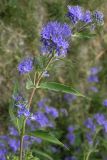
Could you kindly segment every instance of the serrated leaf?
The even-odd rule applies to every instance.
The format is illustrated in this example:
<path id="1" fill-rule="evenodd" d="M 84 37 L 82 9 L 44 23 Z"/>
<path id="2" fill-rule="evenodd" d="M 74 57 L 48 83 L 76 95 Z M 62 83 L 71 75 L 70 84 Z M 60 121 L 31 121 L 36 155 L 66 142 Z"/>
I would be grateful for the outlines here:
<path id="1" fill-rule="evenodd" d="M 77 96 L 79 96 L 86 97 L 78 91 L 73 88 L 70 86 L 66 86 L 66 85 L 54 82 L 43 82 L 45 83 L 41 83 L 38 87 L 38 88 L 45 89 L 46 89 L 59 92 L 59 91 L 65 93 L 73 94 Z"/>
<path id="2" fill-rule="evenodd" d="M 41 130 L 37 130 L 35 131 L 34 131 L 28 134 L 30 136 L 37 137 L 49 142 L 59 145 L 64 147 L 64 144 L 59 141 L 54 135 L 46 131 Z"/>

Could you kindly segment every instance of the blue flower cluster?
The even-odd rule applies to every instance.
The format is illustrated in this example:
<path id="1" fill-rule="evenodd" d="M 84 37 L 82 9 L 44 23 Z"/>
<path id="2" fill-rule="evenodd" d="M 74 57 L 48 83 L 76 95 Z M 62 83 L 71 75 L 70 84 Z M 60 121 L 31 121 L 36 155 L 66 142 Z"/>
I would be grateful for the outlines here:
<path id="1" fill-rule="evenodd" d="M 58 111 L 56 108 L 47 106 L 45 108 L 46 113 L 50 115 L 51 117 L 56 118 L 59 116 Z"/>
<path id="2" fill-rule="evenodd" d="M 26 58 L 22 60 L 21 61 L 18 66 L 18 70 L 20 74 L 25 74 L 31 72 L 33 69 L 33 59 L 31 58 Z"/>
<path id="3" fill-rule="evenodd" d="M 32 115 L 30 118 L 32 120 L 37 122 L 39 126 L 37 127 L 52 127 L 53 129 L 54 125 L 54 119 L 58 118 L 59 117 L 59 113 L 57 109 L 55 107 L 47 106 L 49 105 L 45 104 L 49 102 L 49 99 L 45 98 L 41 99 L 38 103 L 38 107 L 39 107 L 37 112 L 33 114 Z"/>
<path id="4" fill-rule="evenodd" d="M 14 95 L 12 95 L 12 98 L 15 99 L 13 100 L 17 102 L 20 101 L 24 100 L 22 96 L 23 95 L 21 95 L 18 93 Z"/>
<path id="5" fill-rule="evenodd" d="M 76 24 L 83 19 L 83 14 L 82 7 L 78 6 L 68 6 L 68 11 L 67 15 L 70 19 L 73 24 L 75 25 Z"/>
<path id="6" fill-rule="evenodd" d="M 102 103 L 104 107 L 107 107 L 107 99 L 103 100 L 103 103 Z"/>
<path id="7" fill-rule="evenodd" d="M 84 123 L 85 126 L 93 132 L 95 132 L 96 128 L 96 126 L 93 122 L 93 119 L 92 118 L 88 118 Z"/>
<path id="8" fill-rule="evenodd" d="M 23 116 L 30 120 L 31 121 L 36 122 L 35 128 L 36 127 L 40 128 L 43 127 L 54 127 L 54 122 L 53 124 L 54 119 L 58 118 L 59 117 L 59 113 L 57 109 L 55 107 L 47 106 L 46 102 L 50 101 L 48 100 L 50 99 L 45 98 L 39 101 L 38 103 L 38 107 L 39 107 L 37 112 L 33 113 L 31 113 L 27 107 L 27 102 L 26 104 L 20 96 L 20 98 L 16 98 L 19 96 L 17 95 L 18 96 L 13 96 L 13 99 L 18 100 L 16 101 L 17 103 L 16 102 L 17 110 L 17 115 L 20 119 L 21 116 Z"/>
<path id="9" fill-rule="evenodd" d="M 8 155 L 10 151 L 16 153 L 17 153 L 17 152 L 19 149 L 20 143 L 19 138 L 19 134 L 17 130 L 13 127 L 10 127 L 9 125 L 8 135 L 0 136 L 0 160 L 4 160 L 8 159 L 6 157 L 6 155 Z M 39 144 L 43 141 L 39 138 L 27 136 L 25 134 L 24 139 L 24 149 L 26 149 L 31 146 L 33 145 L 31 144 L 37 143 Z"/>
<path id="10" fill-rule="evenodd" d="M 106 134 L 107 132 L 107 118 L 104 114 L 100 113 L 96 113 L 92 118 L 88 118 L 84 123 L 85 127 L 86 125 L 86 128 L 90 130 L 90 132 L 86 133 L 86 137 L 89 143 L 89 144 L 93 144 L 93 140 L 92 139 L 94 138 L 92 138 L 94 135 L 96 131 L 96 130 L 99 126 L 102 127 L 103 130 Z"/>
<path id="11" fill-rule="evenodd" d="M 87 24 L 92 22 L 91 13 L 88 9 L 84 14 L 83 17 L 82 21 L 83 19 L 83 23 L 84 22 Z"/>
<path id="12" fill-rule="evenodd" d="M 95 83 L 94 84 L 99 82 L 99 78 L 98 75 L 100 71 L 101 73 L 102 68 L 100 67 L 91 67 L 89 73 L 88 78 L 87 76 L 87 80 L 90 84 L 93 83 L 91 84 Z M 95 86 L 91 86 L 89 89 L 92 91 L 97 93 L 98 92 L 98 88 Z"/>
<path id="13" fill-rule="evenodd" d="M 90 68 L 89 74 L 87 80 L 88 82 L 93 84 L 94 82 L 94 84 L 99 82 L 99 79 L 98 74 L 102 71 L 102 67 L 101 66 L 99 67 L 94 67 Z M 97 93 L 98 92 L 98 88 L 96 86 L 92 86 L 91 85 L 90 90 Z M 107 99 L 104 99 L 102 103 L 103 106 L 106 107 L 107 107 Z"/>
<path id="14" fill-rule="evenodd" d="M 93 14 L 93 17 L 96 23 L 100 24 L 99 25 L 104 23 L 104 17 L 103 13 L 99 11 L 95 11 Z"/>
<path id="15" fill-rule="evenodd" d="M 37 122 L 40 126 L 41 127 L 45 127 L 50 126 L 50 124 L 47 116 L 42 112 L 41 111 L 37 111 L 37 112 L 33 114 L 30 118 L 32 120 Z M 38 127 L 39 127 L 39 126 L 38 125 Z"/>
<path id="16" fill-rule="evenodd" d="M 75 25 L 80 22 L 85 22 L 86 24 L 91 23 L 95 23 L 95 22 L 99 24 L 100 25 L 104 23 L 104 16 L 102 12 L 98 11 L 90 12 L 89 10 L 83 11 L 85 10 L 81 7 L 77 5 L 78 6 L 68 6 L 68 11 L 67 15 L 72 23 L 74 25 Z"/>
<path id="17" fill-rule="evenodd" d="M 73 126 L 69 126 L 68 129 L 68 135 L 67 133 L 66 137 L 68 140 L 70 145 L 74 144 L 75 140 L 75 136 L 74 132 L 75 128 Z"/>
<path id="18" fill-rule="evenodd" d="M 61 24 L 60 22 L 54 21 L 56 22 L 50 22 L 43 27 L 41 33 L 41 41 L 43 45 L 42 46 L 42 51 L 43 55 L 46 54 L 54 54 L 54 51 L 56 56 L 61 56 L 59 55 L 65 56 L 67 52 L 67 50 L 69 46 L 69 39 L 72 34 L 71 31 L 70 27 L 66 24 L 67 23 Z"/>
<path id="19" fill-rule="evenodd" d="M 6 156 L 5 155 L 7 154 L 7 150 L 4 144 L 2 143 L 0 143 L 0 159 L 2 160 L 6 160 Z"/>
<path id="20" fill-rule="evenodd" d="M 20 103 L 16 105 L 18 108 L 18 112 L 17 110 L 18 116 L 18 117 L 25 116 L 27 118 L 29 118 L 31 114 L 29 110 L 28 108 L 27 110 L 26 104 Z"/>

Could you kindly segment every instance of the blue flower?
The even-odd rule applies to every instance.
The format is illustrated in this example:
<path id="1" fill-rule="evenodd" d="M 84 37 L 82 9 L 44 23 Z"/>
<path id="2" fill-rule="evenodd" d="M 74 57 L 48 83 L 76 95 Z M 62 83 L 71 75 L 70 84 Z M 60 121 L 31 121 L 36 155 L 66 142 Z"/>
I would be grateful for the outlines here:
<path id="1" fill-rule="evenodd" d="M 0 149 L 0 159 L 2 160 L 6 160 L 6 157 L 4 153 L 3 155 L 1 150 Z"/>
<path id="2" fill-rule="evenodd" d="M 29 116 L 30 118 L 30 112 L 25 108 L 21 108 L 23 109 L 19 109 L 18 112 L 18 117 L 24 116 L 28 118 Z"/>
<path id="3" fill-rule="evenodd" d="M 68 125 L 68 130 L 71 134 L 75 129 L 72 125 L 69 126 Z"/>
<path id="4" fill-rule="evenodd" d="M 94 86 L 92 86 L 91 85 L 90 90 L 92 90 L 92 91 L 97 93 L 98 92 L 98 88 Z"/>
<path id="5" fill-rule="evenodd" d="M 94 67 L 90 68 L 90 73 L 91 75 L 95 75 L 99 73 L 101 71 L 101 67 Z"/>
<path id="6" fill-rule="evenodd" d="M 44 108 L 45 107 L 45 103 L 49 101 L 48 100 L 47 98 L 44 98 L 40 100 L 37 104 L 39 108 Z"/>
<path id="7" fill-rule="evenodd" d="M 70 127 L 69 125 L 67 129 L 68 131 L 68 135 L 67 133 L 66 137 L 69 141 L 69 142 L 71 145 L 74 144 L 75 140 L 75 136 L 74 132 L 75 128 L 74 127 L 70 125 Z"/>
<path id="8" fill-rule="evenodd" d="M 19 94 L 15 94 L 17 95 L 12 95 L 12 98 L 17 102 L 23 100 L 23 97 Z"/>
<path id="9" fill-rule="evenodd" d="M 93 144 L 93 140 L 92 135 L 91 133 L 86 133 L 86 137 L 89 144 L 92 145 Z"/>
<path id="10" fill-rule="evenodd" d="M 42 139 L 40 138 L 35 137 L 31 137 L 31 142 L 35 143 L 33 142 L 35 142 L 39 144 L 42 143 Z"/>
<path id="11" fill-rule="evenodd" d="M 25 104 L 21 103 L 20 103 L 16 105 L 19 109 L 21 109 L 25 108 Z"/>
<path id="12" fill-rule="evenodd" d="M 106 98 L 103 102 L 103 106 L 107 107 L 107 100 Z"/>
<path id="13" fill-rule="evenodd" d="M 54 118 L 57 118 L 59 114 L 58 115 L 58 110 L 56 108 L 52 107 L 51 107 L 46 106 L 45 108 L 45 112 Z"/>
<path id="14" fill-rule="evenodd" d="M 95 11 L 93 14 L 93 17 L 96 22 L 100 25 L 102 25 L 104 22 L 104 17 L 103 13 L 99 11 Z"/>
<path id="15" fill-rule="evenodd" d="M 62 24 L 56 21 L 52 22 L 50 22 L 45 26 L 42 28 L 41 35 L 41 41 L 43 45 L 42 46 L 42 52 L 43 56 L 45 54 L 52 54 L 54 51 L 56 56 L 61 56 L 59 55 L 65 56 L 67 52 L 67 50 L 69 46 L 69 45 L 68 41 L 71 35 L 71 30 L 70 28 L 66 23 Z"/>
<path id="16" fill-rule="evenodd" d="M 106 120 L 103 125 L 105 132 L 106 134 L 107 132 L 107 120 Z"/>
<path id="17" fill-rule="evenodd" d="M 95 132 L 96 128 L 95 124 L 93 123 L 93 119 L 92 118 L 88 118 L 84 123 L 84 124 L 89 130 L 90 128 L 92 132 Z"/>
<path id="18" fill-rule="evenodd" d="M 94 117 L 99 125 L 103 125 L 105 122 L 105 116 L 103 115 L 104 114 L 98 113 L 94 115 Z"/>
<path id="19" fill-rule="evenodd" d="M 71 145 L 74 144 L 75 140 L 75 134 L 71 132 L 72 133 L 68 133 L 66 137 L 69 141 L 69 142 Z"/>
<path id="20" fill-rule="evenodd" d="M 68 11 L 67 15 L 70 19 L 73 25 L 74 24 L 75 25 L 76 24 L 81 20 L 83 20 L 83 12 L 81 7 L 79 6 L 68 6 Z"/>
<path id="21" fill-rule="evenodd" d="M 86 23 L 91 23 L 92 21 L 92 16 L 90 11 L 88 10 L 84 13 L 83 18 L 83 20 L 82 21 Z"/>
<path id="22" fill-rule="evenodd" d="M 9 134 L 14 136 L 18 136 L 19 135 L 17 130 L 13 127 L 9 127 Z"/>
<path id="23" fill-rule="evenodd" d="M 28 118 L 28 116 L 29 118 L 31 114 L 30 111 L 26 108 L 25 104 L 20 103 L 16 105 L 18 108 L 18 112 L 17 110 L 18 116 L 19 117 L 24 116 Z"/>
<path id="24" fill-rule="evenodd" d="M 16 152 L 18 149 L 20 145 L 20 141 L 16 140 L 17 139 L 10 138 L 8 142 L 9 145 L 14 152 Z"/>
<path id="25" fill-rule="evenodd" d="M 0 160 L 6 160 L 6 156 L 7 152 L 6 145 L 5 147 L 4 143 L 0 142 Z"/>
<path id="26" fill-rule="evenodd" d="M 19 63 L 18 68 L 19 73 L 22 74 L 28 73 L 32 71 L 33 69 L 33 59 L 31 58 L 26 58 L 24 59 Z"/>
<path id="27" fill-rule="evenodd" d="M 36 120 L 34 121 L 38 122 L 41 127 L 45 127 L 49 125 L 49 121 L 45 114 L 40 111 L 36 112 L 32 117 L 31 115 L 31 120 Z"/>
<path id="28" fill-rule="evenodd" d="M 87 82 L 93 83 L 94 82 L 98 83 L 99 81 L 98 76 L 96 75 L 89 75 L 87 79 L 89 81 Z"/>

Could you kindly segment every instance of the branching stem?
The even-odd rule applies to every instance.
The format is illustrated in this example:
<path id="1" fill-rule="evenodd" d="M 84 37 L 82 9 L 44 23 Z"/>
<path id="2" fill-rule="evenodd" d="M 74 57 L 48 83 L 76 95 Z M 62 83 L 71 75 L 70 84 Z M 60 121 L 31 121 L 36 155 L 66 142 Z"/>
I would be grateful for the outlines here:
<path id="1" fill-rule="evenodd" d="M 45 68 L 40 74 L 41 75 L 38 75 L 37 81 L 35 83 L 35 88 L 33 88 L 33 89 L 30 96 L 28 103 L 28 108 L 29 110 L 32 102 L 33 97 L 38 86 L 43 76 L 43 74 L 48 68 L 54 57 L 55 56 L 51 56 Z M 23 160 L 23 146 L 24 140 L 25 130 L 26 122 L 27 118 L 25 118 L 23 122 L 22 133 L 21 131 L 20 138 L 20 151 L 19 160 Z"/>

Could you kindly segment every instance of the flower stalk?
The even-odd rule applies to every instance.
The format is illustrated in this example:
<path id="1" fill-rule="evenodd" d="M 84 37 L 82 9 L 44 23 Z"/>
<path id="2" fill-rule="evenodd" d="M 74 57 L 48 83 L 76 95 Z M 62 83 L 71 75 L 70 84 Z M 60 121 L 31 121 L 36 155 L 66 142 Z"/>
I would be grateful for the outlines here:
<path id="1" fill-rule="evenodd" d="M 30 108 L 32 101 L 33 98 L 36 90 L 43 76 L 44 71 L 46 71 L 51 63 L 54 57 L 53 55 L 52 55 L 49 60 L 45 68 L 40 74 L 38 77 L 37 81 L 35 82 L 35 86 L 32 91 L 29 99 L 28 105 L 28 109 L 30 109 Z M 23 160 L 23 151 L 24 147 L 23 149 L 24 143 L 24 138 L 25 132 L 26 122 L 27 118 L 25 118 L 23 122 L 22 133 L 21 131 L 20 138 L 20 151 L 19 160 Z"/>

